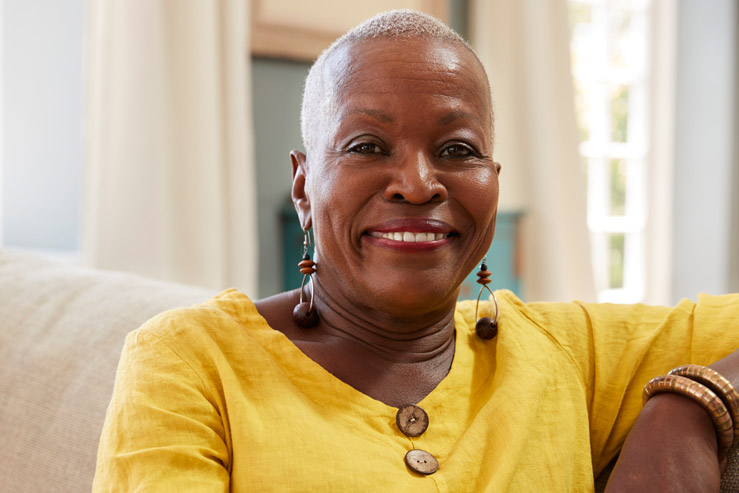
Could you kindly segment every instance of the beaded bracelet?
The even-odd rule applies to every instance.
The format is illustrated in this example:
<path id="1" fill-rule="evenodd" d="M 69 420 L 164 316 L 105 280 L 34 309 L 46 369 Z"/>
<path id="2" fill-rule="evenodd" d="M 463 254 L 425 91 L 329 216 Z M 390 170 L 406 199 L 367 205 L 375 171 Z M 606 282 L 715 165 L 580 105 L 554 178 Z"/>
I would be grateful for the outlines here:
<path id="1" fill-rule="evenodd" d="M 731 382 L 716 371 L 711 368 L 692 364 L 676 367 L 667 374 L 687 377 L 704 385 L 716 394 L 724 403 L 730 412 L 733 419 L 734 429 L 734 441 L 739 443 L 739 394 Z"/>
<path id="2" fill-rule="evenodd" d="M 707 387 L 684 376 L 668 375 L 657 377 L 649 381 L 644 389 L 643 400 L 645 404 L 650 398 L 659 393 L 677 393 L 685 396 L 695 401 L 706 409 L 712 420 L 717 434 L 719 460 L 723 458 L 733 442 L 734 436 L 733 429 L 734 425 L 732 418 L 722 400 Z"/>

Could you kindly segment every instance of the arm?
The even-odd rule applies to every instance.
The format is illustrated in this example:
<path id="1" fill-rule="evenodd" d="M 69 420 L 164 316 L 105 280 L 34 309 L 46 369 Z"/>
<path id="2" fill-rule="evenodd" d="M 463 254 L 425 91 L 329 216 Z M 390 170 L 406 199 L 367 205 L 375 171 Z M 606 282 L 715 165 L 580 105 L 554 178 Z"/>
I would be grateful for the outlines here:
<path id="1" fill-rule="evenodd" d="M 717 455 L 717 440 L 712 421 L 704 408 L 690 399 L 676 394 L 660 394 L 649 400 L 637 419 L 623 446 L 619 459 L 609 480 L 607 492 L 669 491 L 674 492 L 715 492 L 719 490 L 721 474 L 726 466 L 726 459 L 719 463 Z M 739 350 L 709 366 L 731 381 L 735 388 L 739 388 Z"/>
<path id="2" fill-rule="evenodd" d="M 106 491 L 162 490 L 171 491 L 229 491 L 229 455 L 225 430 L 217 405 L 217 397 L 211 397 L 195 365 L 191 365 L 153 334 L 140 330 L 128 336 L 119 366 L 112 400 L 108 410 L 102 434 L 93 491 Z"/>

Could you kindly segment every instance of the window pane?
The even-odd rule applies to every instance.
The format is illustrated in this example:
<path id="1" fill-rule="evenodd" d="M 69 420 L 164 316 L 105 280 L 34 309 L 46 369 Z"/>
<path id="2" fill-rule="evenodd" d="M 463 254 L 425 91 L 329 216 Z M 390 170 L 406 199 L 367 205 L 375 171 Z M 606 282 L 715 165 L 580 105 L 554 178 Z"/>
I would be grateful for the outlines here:
<path id="1" fill-rule="evenodd" d="M 651 0 L 568 0 L 571 32 L 571 56 L 580 149 L 581 156 L 587 160 L 588 190 L 587 220 L 591 236 L 592 257 L 596 284 L 600 301 L 632 302 L 643 296 L 644 270 L 640 260 L 643 250 L 645 215 L 644 199 L 646 150 L 648 146 L 646 112 L 649 101 L 647 62 L 651 24 Z"/>
<path id="2" fill-rule="evenodd" d="M 609 214 L 612 216 L 624 216 L 626 213 L 626 201 L 627 165 L 624 159 L 611 159 L 609 164 L 610 172 L 610 209 Z"/>
<path id="3" fill-rule="evenodd" d="M 609 240 L 609 289 L 616 289 L 623 288 L 624 268 L 625 238 L 625 234 L 621 233 L 611 234 Z"/>
<path id="4" fill-rule="evenodd" d="M 619 85 L 617 86 L 612 86 L 610 93 L 611 134 L 611 140 L 614 142 L 627 142 L 628 120 L 629 86 Z"/>
<path id="5" fill-rule="evenodd" d="M 633 51 L 632 47 L 633 41 L 630 30 L 631 14 L 626 11 L 615 9 L 609 12 L 607 38 L 608 46 L 609 64 L 614 67 L 625 68 L 633 64 L 632 59 Z"/>
<path id="6" fill-rule="evenodd" d="M 593 58 L 595 42 L 595 34 L 592 24 L 592 14 L 593 8 L 591 5 L 580 3 L 572 3 L 568 11 L 571 33 L 571 52 L 572 66 L 575 68 L 585 68 L 592 67 L 595 61 Z"/>
<path id="7" fill-rule="evenodd" d="M 592 6 L 586 3 L 579 3 L 574 1 L 570 3 L 568 11 L 570 24 L 570 29 L 577 29 L 579 24 L 587 24 L 591 23 L 592 15 Z"/>
<path id="8" fill-rule="evenodd" d="M 580 81 L 576 80 L 574 81 L 575 89 L 575 107 L 577 119 L 579 137 L 581 142 L 586 142 L 590 140 L 590 117 L 591 113 L 590 106 L 590 101 L 588 93 L 584 89 Z"/>

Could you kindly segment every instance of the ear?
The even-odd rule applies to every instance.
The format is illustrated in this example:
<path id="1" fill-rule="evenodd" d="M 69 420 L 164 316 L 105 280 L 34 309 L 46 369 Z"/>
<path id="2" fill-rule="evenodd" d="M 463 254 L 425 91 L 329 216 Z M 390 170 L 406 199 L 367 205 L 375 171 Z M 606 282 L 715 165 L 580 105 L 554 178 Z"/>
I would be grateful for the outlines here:
<path id="1" fill-rule="evenodd" d="M 299 218 L 301 226 L 304 230 L 309 230 L 312 224 L 310 200 L 306 190 L 307 172 L 306 163 L 307 159 L 306 155 L 299 151 L 293 150 L 290 154 L 292 166 L 292 175 L 293 179 L 292 183 L 291 196 Z"/>

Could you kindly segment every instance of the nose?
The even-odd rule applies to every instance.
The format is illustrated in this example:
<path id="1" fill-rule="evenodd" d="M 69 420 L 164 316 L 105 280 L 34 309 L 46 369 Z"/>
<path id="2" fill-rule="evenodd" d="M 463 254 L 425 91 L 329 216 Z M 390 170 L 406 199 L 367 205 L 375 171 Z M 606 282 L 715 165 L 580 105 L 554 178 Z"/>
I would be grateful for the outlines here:
<path id="1" fill-rule="evenodd" d="M 415 204 L 421 204 L 429 202 L 441 202 L 447 199 L 448 193 L 444 184 L 439 181 L 438 173 L 430 159 L 424 152 L 418 152 L 401 160 L 392 169 L 392 179 L 384 191 L 384 199 L 391 201 L 409 202 Z"/>

